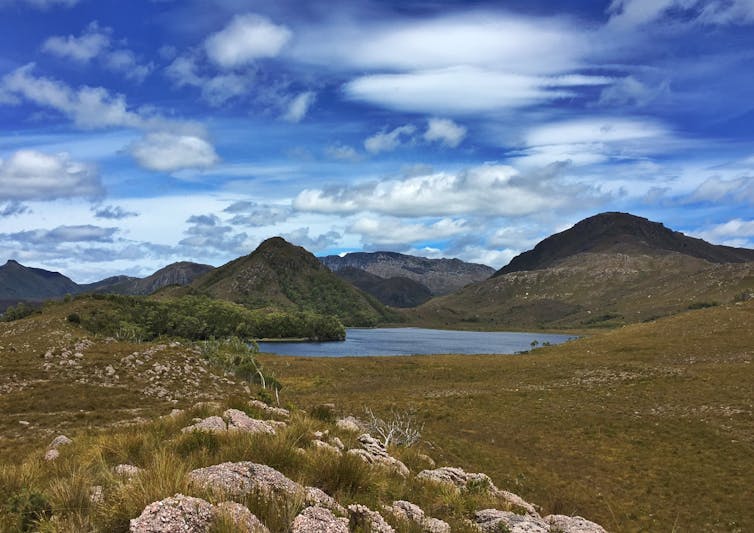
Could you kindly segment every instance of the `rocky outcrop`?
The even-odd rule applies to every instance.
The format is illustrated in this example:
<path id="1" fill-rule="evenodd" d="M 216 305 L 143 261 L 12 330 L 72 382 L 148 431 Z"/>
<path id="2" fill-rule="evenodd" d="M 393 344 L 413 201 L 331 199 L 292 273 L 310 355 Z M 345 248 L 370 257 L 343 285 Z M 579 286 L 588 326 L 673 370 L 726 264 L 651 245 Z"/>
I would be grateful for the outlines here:
<path id="1" fill-rule="evenodd" d="M 215 518 L 216 511 L 213 505 L 203 499 L 177 494 L 175 496 L 150 504 L 145 508 L 139 517 L 130 521 L 129 533 L 181 533 L 185 532 L 202 533 L 209 531 Z"/>
<path id="2" fill-rule="evenodd" d="M 474 522 L 480 529 L 483 533 L 497 533 L 504 531 L 511 533 L 550 533 L 550 528 L 548 524 L 539 517 L 528 515 L 521 515 L 506 511 L 502 511 L 495 509 L 485 509 L 475 513 Z"/>
<path id="3" fill-rule="evenodd" d="M 520 509 L 533 516 L 539 517 L 539 514 L 533 504 L 527 502 L 519 496 L 510 492 L 498 489 L 487 475 L 483 473 L 469 473 L 460 468 L 454 467 L 442 467 L 431 470 L 423 470 L 417 476 L 418 479 L 422 479 L 455 487 L 461 490 L 484 490 L 492 495 L 505 501 L 511 505 Z"/>
<path id="4" fill-rule="evenodd" d="M 291 533 L 349 533 L 348 520 L 344 518 L 337 518 L 330 510 L 320 507 L 307 507 L 295 518 L 291 528 Z"/>
<path id="5" fill-rule="evenodd" d="M 284 422 L 260 420 L 251 418 L 242 411 L 235 409 L 228 409 L 223 413 L 223 417 L 217 416 L 211 416 L 201 420 L 190 426 L 183 428 L 182 432 L 186 433 L 194 431 L 200 431 L 214 433 L 222 433 L 232 431 L 250 433 L 275 434 L 277 428 L 287 426 Z"/>
<path id="6" fill-rule="evenodd" d="M 235 532 L 240 533 L 269 533 L 268 529 L 255 515 L 251 513 L 247 507 L 235 502 L 222 502 L 215 506 L 218 517 L 223 517 L 232 525 Z"/>
<path id="7" fill-rule="evenodd" d="M 369 464 L 374 464 L 388 467 L 397 471 L 401 476 L 406 477 L 409 475 L 409 470 L 404 463 L 389 455 L 384 445 L 379 441 L 368 434 L 363 434 L 357 438 L 362 448 L 349 449 L 347 453 L 354 455 L 359 457 Z"/>
<path id="8" fill-rule="evenodd" d="M 367 506 L 358 504 L 353 504 L 348 507 L 350 515 L 350 519 L 349 523 L 352 530 L 365 531 L 372 533 L 395 533 L 394 528 L 387 523 L 379 513 L 368 508 Z"/>
<path id="9" fill-rule="evenodd" d="M 550 525 L 550 532 L 567 533 L 607 533 L 603 527 L 580 516 L 548 515 L 543 520 Z"/>
<path id="10" fill-rule="evenodd" d="M 347 416 L 347 417 L 336 420 L 336 426 L 339 430 L 355 433 L 363 431 L 363 424 L 356 418 L 352 416 Z"/>
<path id="11" fill-rule="evenodd" d="M 290 416 L 290 411 L 286 409 L 278 407 L 270 406 L 261 401 L 253 399 L 248 402 L 249 407 L 256 409 L 269 415 L 288 419 Z"/>
<path id="12" fill-rule="evenodd" d="M 420 527 L 425 533 L 450 533 L 451 529 L 449 524 L 441 520 L 435 518 L 427 517 L 422 509 L 418 506 L 410 502 L 402 500 L 394 501 L 391 507 L 387 507 L 388 511 L 398 518 L 407 522 L 412 522 Z"/>
<path id="13" fill-rule="evenodd" d="M 141 473 L 142 469 L 136 466 L 129 464 L 119 464 L 114 467 L 114 471 L 116 475 L 129 479 L 133 478 Z"/>
<path id="14" fill-rule="evenodd" d="M 190 472 L 188 476 L 191 483 L 199 487 L 234 497 L 242 497 L 250 493 L 258 493 L 266 495 L 277 495 L 291 497 L 304 497 L 305 489 L 299 484 L 293 481 L 278 471 L 268 466 L 247 461 L 234 463 L 229 462 L 198 469 Z"/>

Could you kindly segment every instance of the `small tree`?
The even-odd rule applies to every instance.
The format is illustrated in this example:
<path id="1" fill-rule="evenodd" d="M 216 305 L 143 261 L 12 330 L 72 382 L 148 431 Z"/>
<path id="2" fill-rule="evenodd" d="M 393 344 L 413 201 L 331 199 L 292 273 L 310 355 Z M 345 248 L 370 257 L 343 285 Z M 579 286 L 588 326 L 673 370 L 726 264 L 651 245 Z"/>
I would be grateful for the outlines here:
<path id="1" fill-rule="evenodd" d="M 388 419 L 384 419 L 375 415 L 371 408 L 365 407 L 365 412 L 367 419 L 366 424 L 368 432 L 377 436 L 385 447 L 391 444 L 398 446 L 410 447 L 419 441 L 424 427 L 424 423 L 419 423 L 413 410 L 405 411 L 400 411 L 395 408 L 391 409 Z"/>

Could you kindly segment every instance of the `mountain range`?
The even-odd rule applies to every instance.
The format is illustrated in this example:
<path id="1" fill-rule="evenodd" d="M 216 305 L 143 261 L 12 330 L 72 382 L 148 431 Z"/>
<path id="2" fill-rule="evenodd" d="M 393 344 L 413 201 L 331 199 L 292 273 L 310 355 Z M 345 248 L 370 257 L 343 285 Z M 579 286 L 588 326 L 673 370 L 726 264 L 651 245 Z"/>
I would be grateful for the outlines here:
<path id="1" fill-rule="evenodd" d="M 754 295 L 754 250 L 716 245 L 683 234 L 652 221 L 626 213 L 601 213 L 547 238 L 499 270 L 454 259 L 428 259 L 390 252 L 359 253 L 319 258 L 277 236 L 263 242 L 255 251 L 217 268 L 193 263 L 175 263 L 143 279 L 120 276 L 81 286 L 59 273 L 26 267 L 12 260 L 0 268 L 0 299 L 12 303 L 19 300 L 40 300 L 85 292 L 106 292 L 124 294 L 149 294 L 157 291 L 165 297 L 196 294 L 234 301 L 255 309 L 307 311 L 338 316 L 346 325 L 368 325 L 401 321 L 416 325 L 476 329 L 584 328 L 607 327 L 650 320 L 692 307 L 708 306 Z M 400 314 L 386 306 L 401 308 Z"/>

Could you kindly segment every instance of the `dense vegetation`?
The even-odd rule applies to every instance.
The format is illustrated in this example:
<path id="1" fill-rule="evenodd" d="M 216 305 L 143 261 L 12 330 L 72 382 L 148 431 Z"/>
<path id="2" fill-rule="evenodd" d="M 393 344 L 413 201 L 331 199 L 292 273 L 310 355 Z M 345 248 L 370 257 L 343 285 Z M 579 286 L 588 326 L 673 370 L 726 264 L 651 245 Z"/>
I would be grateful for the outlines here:
<path id="1" fill-rule="evenodd" d="M 93 295 L 84 297 L 97 305 L 85 306 L 80 313 L 72 313 L 68 318 L 70 322 L 78 323 L 91 332 L 130 341 L 149 341 L 161 336 L 179 337 L 191 340 L 203 340 L 236 336 L 246 340 L 265 338 L 299 338 L 321 341 L 345 339 L 345 329 L 337 318 L 308 312 L 275 312 L 253 311 L 234 303 L 196 296 L 187 296 L 171 300 L 158 301 L 141 297 L 114 295 Z"/>

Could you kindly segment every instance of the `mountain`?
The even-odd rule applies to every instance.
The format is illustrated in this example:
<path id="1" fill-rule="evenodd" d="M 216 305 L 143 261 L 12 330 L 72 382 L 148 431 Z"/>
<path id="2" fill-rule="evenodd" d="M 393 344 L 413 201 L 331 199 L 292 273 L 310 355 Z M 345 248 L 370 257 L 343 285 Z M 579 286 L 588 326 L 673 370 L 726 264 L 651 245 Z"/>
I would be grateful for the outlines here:
<path id="1" fill-rule="evenodd" d="M 131 295 L 148 295 L 165 287 L 176 285 L 184 286 L 189 284 L 202 275 L 214 269 L 211 265 L 183 261 L 171 264 L 144 278 L 137 278 L 125 276 L 116 276 L 91 284 L 81 285 L 81 292 L 109 293 Z"/>
<path id="2" fill-rule="evenodd" d="M 338 316 L 346 325 L 371 325 L 381 321 L 397 318 L 379 302 L 337 277 L 314 256 L 303 248 L 291 244 L 278 236 L 263 241 L 251 254 L 236 259 L 196 279 L 190 286 L 190 290 L 214 297 L 241 303 L 253 308 L 265 308 L 310 311 Z"/>
<path id="3" fill-rule="evenodd" d="M 682 233 L 666 228 L 663 224 L 627 213 L 609 212 L 599 214 L 580 221 L 571 228 L 544 239 L 531 250 L 517 256 L 507 265 L 496 272 L 493 276 L 499 276 L 512 272 L 537 270 L 550 267 L 571 256 L 587 252 L 618 253 L 622 252 L 632 255 L 643 253 L 654 254 L 661 254 L 674 252 L 714 263 L 734 263 L 754 261 L 754 250 L 710 244 L 703 240 L 686 236 Z"/>
<path id="4" fill-rule="evenodd" d="M 27 300 L 32 301 L 39 301 L 51 298 L 60 297 L 78 292 L 78 285 L 69 278 L 57 272 L 53 272 L 41 269 L 24 266 L 14 260 L 9 260 L 0 269 L 0 300 L 15 301 Z"/>
<path id="5" fill-rule="evenodd" d="M 334 272 L 337 276 L 376 298 L 380 302 L 391 307 L 406 308 L 417 306 L 431 299 L 432 293 L 426 286 L 414 280 L 404 277 L 393 277 L 385 279 L 360 269 L 347 267 Z"/>
<path id="6" fill-rule="evenodd" d="M 212 266 L 187 262 L 173 263 L 142 279 L 128 276 L 113 276 L 97 282 L 86 284 L 78 284 L 69 278 L 59 273 L 37 268 L 26 267 L 14 260 L 10 260 L 0 268 L 0 311 L 20 301 L 39 301 L 88 292 L 139 295 L 146 295 L 164 287 L 172 285 L 185 285 L 214 268 Z"/>
<path id="7" fill-rule="evenodd" d="M 343 256 L 323 256 L 319 260 L 335 273 L 346 268 L 353 268 L 365 271 L 385 279 L 397 277 L 407 278 L 420 283 L 428 288 L 433 295 L 441 295 L 450 293 L 466 285 L 487 279 L 495 272 L 492 268 L 485 265 L 464 262 L 458 259 L 431 259 L 392 252 L 366 252 L 350 253 Z"/>
<path id="8" fill-rule="evenodd" d="M 547 238 L 528 251 L 518 256 L 488 280 L 464 288 L 450 295 L 434 299 L 408 313 L 407 320 L 423 325 L 482 329 L 539 328 L 580 328 L 606 327 L 649 320 L 695 307 L 702 307 L 749 297 L 754 293 L 754 250 L 714 245 L 673 231 L 656 222 L 624 213 L 604 213 L 581 221 L 570 229 Z"/>

